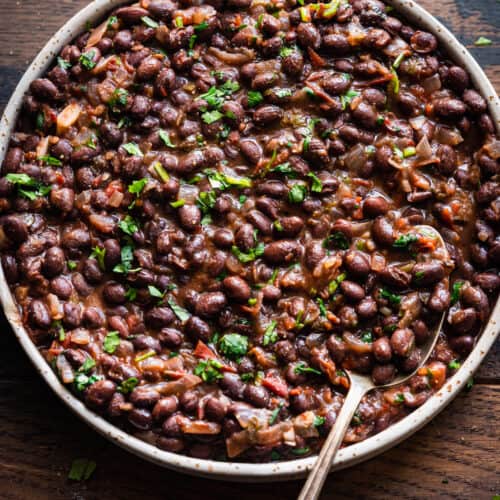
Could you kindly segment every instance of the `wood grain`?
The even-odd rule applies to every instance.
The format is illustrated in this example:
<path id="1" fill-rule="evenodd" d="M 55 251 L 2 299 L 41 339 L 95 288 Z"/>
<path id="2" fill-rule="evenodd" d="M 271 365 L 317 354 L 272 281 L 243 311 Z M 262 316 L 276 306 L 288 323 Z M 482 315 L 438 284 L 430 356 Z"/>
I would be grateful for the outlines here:
<path id="1" fill-rule="evenodd" d="M 0 499 L 100 499 L 134 499 L 138 498 L 183 500 L 203 497 L 207 499 L 269 500 L 295 498 L 300 489 L 300 481 L 277 484 L 239 484 L 198 479 L 171 472 L 143 461 L 109 443 L 91 430 L 60 403 L 37 374 L 15 339 L 4 317 L 0 314 Z M 393 497 L 414 499 L 459 498 L 487 500 L 500 493 L 500 467 L 498 457 L 499 428 L 495 418 L 500 412 L 500 342 L 496 343 L 475 377 L 476 383 L 469 393 L 463 393 L 429 425 L 399 446 L 368 462 L 330 475 L 325 486 L 323 498 L 362 498 L 385 499 Z M 28 0 L 22 1 L 0 0 L 0 109 L 4 106 L 22 73 L 40 48 L 65 21 L 88 2 L 83 0 Z M 474 54 L 496 87 L 500 90 L 500 5 L 497 0 L 420 0 L 422 5 L 441 19 Z M 94 476 L 87 483 L 75 483 L 66 478 L 72 459 L 86 456 L 98 463 Z M 481 34 L 493 40 L 493 45 L 481 48 L 474 47 L 473 43 Z"/>

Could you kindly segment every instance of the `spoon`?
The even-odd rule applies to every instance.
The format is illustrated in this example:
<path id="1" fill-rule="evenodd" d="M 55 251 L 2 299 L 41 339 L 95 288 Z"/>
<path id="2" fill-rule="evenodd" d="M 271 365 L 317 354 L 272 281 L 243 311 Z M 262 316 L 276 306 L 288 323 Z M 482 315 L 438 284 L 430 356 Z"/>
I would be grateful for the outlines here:
<path id="1" fill-rule="evenodd" d="M 322 487 L 331 468 L 334 457 L 341 444 L 346 431 L 363 396 L 369 391 L 375 388 L 388 388 L 403 383 L 412 377 L 426 362 L 434 348 L 445 317 L 446 311 L 442 315 L 434 332 L 422 348 L 422 357 L 419 365 L 411 374 L 400 374 L 390 383 L 382 385 L 375 385 L 370 377 L 354 373 L 350 370 L 343 370 L 347 375 L 350 381 L 350 387 L 338 416 L 325 441 L 317 459 L 299 495 L 298 500 L 316 500 L 321 492 Z M 439 241 L 439 249 L 435 250 L 443 262 L 445 267 L 449 267 L 451 261 L 444 242 L 439 232 L 431 226 L 422 225 L 414 227 L 416 233 L 421 233 L 433 237 Z"/>

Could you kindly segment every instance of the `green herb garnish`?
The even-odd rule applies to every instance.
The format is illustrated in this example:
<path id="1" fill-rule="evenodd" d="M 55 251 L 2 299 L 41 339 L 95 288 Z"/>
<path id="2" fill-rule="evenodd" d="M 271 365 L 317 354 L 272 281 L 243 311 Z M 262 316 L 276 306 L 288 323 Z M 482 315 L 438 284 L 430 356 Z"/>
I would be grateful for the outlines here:
<path id="1" fill-rule="evenodd" d="M 219 350 L 227 357 L 231 359 L 237 359 L 243 356 L 247 353 L 248 347 L 248 338 L 242 335 L 234 333 L 223 335 L 219 343 Z"/>
<path id="2" fill-rule="evenodd" d="M 194 374 L 202 378 L 202 380 L 209 383 L 213 383 L 217 380 L 223 377 L 220 371 L 223 365 L 218 361 L 214 359 L 209 359 L 200 362 L 194 369 Z"/>
<path id="3" fill-rule="evenodd" d="M 111 354 L 113 354 L 120 343 L 120 337 L 118 332 L 116 331 L 110 331 L 112 332 L 108 332 L 108 333 L 104 339 L 103 344 L 103 349 L 106 353 Z"/>

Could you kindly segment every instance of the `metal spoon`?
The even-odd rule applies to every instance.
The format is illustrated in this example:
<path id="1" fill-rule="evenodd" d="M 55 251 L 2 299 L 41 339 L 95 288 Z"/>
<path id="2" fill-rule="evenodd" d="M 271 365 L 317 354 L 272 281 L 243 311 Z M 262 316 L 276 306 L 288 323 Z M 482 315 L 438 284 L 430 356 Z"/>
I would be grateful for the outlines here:
<path id="1" fill-rule="evenodd" d="M 346 431 L 363 396 L 369 391 L 375 388 L 388 388 L 402 383 L 410 379 L 427 360 L 434 348 L 445 317 L 446 311 L 442 315 L 434 332 L 422 348 L 422 357 L 419 366 L 410 374 L 399 374 L 390 384 L 380 385 L 375 385 L 369 376 L 357 374 L 349 370 L 344 370 L 350 380 L 350 387 L 336 421 L 323 445 L 320 453 L 299 495 L 298 500 L 316 500 L 319 496 L 326 478 L 331 468 L 334 457 L 341 444 Z M 445 266 L 449 266 L 450 258 L 444 242 L 439 232 L 434 227 L 422 225 L 413 227 L 415 232 L 433 236 L 439 240 L 439 252 Z"/>

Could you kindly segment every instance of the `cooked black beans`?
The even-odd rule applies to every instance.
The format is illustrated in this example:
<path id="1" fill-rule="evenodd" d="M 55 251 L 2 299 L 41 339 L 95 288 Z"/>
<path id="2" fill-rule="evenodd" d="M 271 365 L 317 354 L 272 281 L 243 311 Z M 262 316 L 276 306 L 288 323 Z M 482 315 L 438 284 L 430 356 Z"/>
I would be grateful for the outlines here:
<path id="1" fill-rule="evenodd" d="M 441 57 L 436 36 L 386 14 L 385 3 L 375 0 L 340 2 L 332 16 L 312 4 L 281 6 L 275 14 L 247 0 L 201 2 L 155 0 L 116 9 L 97 42 L 88 47 L 88 31 L 61 51 L 59 62 L 31 84 L 18 125 L 5 154 L 0 189 L 0 234 L 3 238 L 2 265 L 30 334 L 59 375 L 93 409 L 166 450 L 196 457 L 264 461 L 277 451 L 283 459 L 294 458 L 294 448 L 285 443 L 284 428 L 295 433 L 296 448 L 314 453 L 331 427 L 345 394 L 345 369 L 357 370 L 381 386 L 419 367 L 425 345 L 445 311 L 444 333 L 427 367 L 401 388 L 402 397 L 391 405 L 391 393 L 376 390 L 360 404 L 359 437 L 380 431 L 426 400 L 451 370 L 445 365 L 470 353 L 500 288 L 499 186 L 499 144 L 485 98 L 472 88 L 468 72 Z M 452 262 L 443 262 L 436 241 L 414 226 L 434 224 L 445 239 Z"/>

